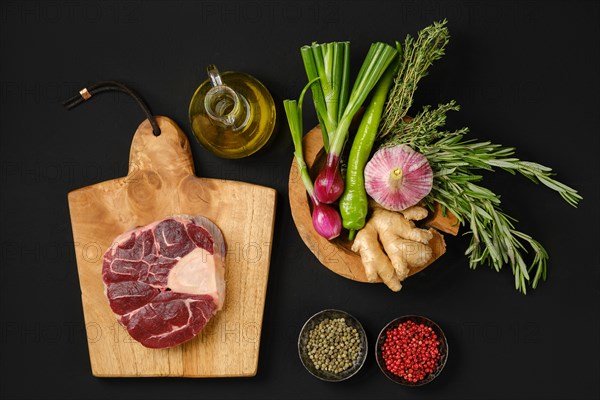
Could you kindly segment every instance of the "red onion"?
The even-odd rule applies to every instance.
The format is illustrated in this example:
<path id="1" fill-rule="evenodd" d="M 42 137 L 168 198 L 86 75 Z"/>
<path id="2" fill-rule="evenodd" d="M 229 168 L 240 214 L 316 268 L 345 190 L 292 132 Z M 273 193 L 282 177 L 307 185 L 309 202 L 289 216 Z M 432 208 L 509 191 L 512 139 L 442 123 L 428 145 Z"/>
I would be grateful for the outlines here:
<path id="1" fill-rule="evenodd" d="M 338 165 L 339 158 L 334 156 L 335 157 L 329 157 L 326 165 L 322 169 L 316 179 L 314 186 L 315 195 L 320 202 L 328 204 L 335 202 L 341 196 L 344 191 L 344 180 L 340 173 Z"/>
<path id="2" fill-rule="evenodd" d="M 312 217 L 313 225 L 318 234 L 330 240 L 340 235 L 342 226 L 341 218 L 337 210 L 331 206 L 317 202 L 314 206 Z"/>

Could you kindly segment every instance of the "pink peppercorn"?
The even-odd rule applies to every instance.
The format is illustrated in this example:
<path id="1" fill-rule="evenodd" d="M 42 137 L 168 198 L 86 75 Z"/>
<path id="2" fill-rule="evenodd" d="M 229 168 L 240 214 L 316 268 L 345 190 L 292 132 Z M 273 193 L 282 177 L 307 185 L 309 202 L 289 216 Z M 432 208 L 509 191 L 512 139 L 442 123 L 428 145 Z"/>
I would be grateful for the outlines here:
<path id="1" fill-rule="evenodd" d="M 428 374 L 434 372 L 438 366 L 440 360 L 439 347 L 440 343 L 434 331 L 429 327 L 422 324 L 417 324 L 410 320 L 400 324 L 395 328 L 390 329 L 386 331 L 386 339 L 381 349 L 386 368 L 390 372 L 410 382 L 415 383 L 425 379 Z"/>

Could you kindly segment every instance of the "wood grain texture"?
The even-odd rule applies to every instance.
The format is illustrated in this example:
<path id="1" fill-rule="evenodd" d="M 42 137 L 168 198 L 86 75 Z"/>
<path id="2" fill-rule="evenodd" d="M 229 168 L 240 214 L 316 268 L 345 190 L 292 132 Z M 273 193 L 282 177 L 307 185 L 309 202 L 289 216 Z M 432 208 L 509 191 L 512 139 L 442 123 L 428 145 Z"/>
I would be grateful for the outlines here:
<path id="1" fill-rule="evenodd" d="M 347 240 L 347 231 L 343 231 L 341 236 L 331 241 L 320 236 L 313 228 L 309 202 L 305 189 L 301 180 L 298 167 L 294 159 L 291 167 L 288 185 L 290 205 L 294 221 L 300 235 L 306 245 L 323 265 L 335 273 L 346 278 L 362 282 L 368 282 L 361 260 L 359 255 L 351 250 L 351 242 Z M 318 170 L 318 164 L 322 162 L 323 143 L 320 128 L 317 126 L 306 134 L 303 139 L 305 161 L 310 171 Z M 436 229 L 430 228 L 434 236 L 430 242 L 433 252 L 431 260 L 424 267 L 411 269 L 409 276 L 414 275 L 430 265 L 445 253 L 446 248 L 443 236 Z M 428 226 L 435 227 L 440 226 L 445 227 L 450 225 L 446 221 L 440 222 L 443 217 L 441 213 L 437 213 L 435 218 L 431 218 L 428 222 Z"/>
<path id="2" fill-rule="evenodd" d="M 147 119 L 139 126 L 132 141 L 128 176 L 100 183 L 70 192 L 68 196 L 92 371 L 95 376 L 105 377 L 144 376 L 210 377 L 251 376 L 256 374 L 272 242 L 276 196 L 275 189 L 239 182 L 196 177 L 188 140 L 178 126 L 168 117 L 155 117 L 163 133 L 156 138 Z M 147 349 L 131 338 L 112 313 L 105 295 L 101 272 L 103 254 L 118 234 L 137 226 L 141 226 L 175 214 L 203 215 L 217 224 L 224 234 L 227 250 L 225 269 L 226 293 L 224 308 L 212 318 L 199 336 L 180 346 L 170 349 Z"/>
<path id="3" fill-rule="evenodd" d="M 459 231 L 460 223 L 457 217 L 449 211 L 447 211 L 445 216 L 440 205 L 441 204 L 436 203 L 433 211 L 430 216 L 426 219 L 425 223 L 429 226 L 446 233 L 456 236 Z"/>

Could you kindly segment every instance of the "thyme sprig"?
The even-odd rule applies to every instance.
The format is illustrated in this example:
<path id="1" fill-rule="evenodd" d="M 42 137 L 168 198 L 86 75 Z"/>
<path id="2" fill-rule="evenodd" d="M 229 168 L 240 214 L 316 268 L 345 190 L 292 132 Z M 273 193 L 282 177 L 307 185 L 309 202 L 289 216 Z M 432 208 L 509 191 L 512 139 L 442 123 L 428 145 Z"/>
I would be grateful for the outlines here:
<path id="1" fill-rule="evenodd" d="M 413 102 L 413 96 L 421 79 L 427 75 L 429 66 L 445 54 L 445 47 L 449 41 L 450 35 L 446 25 L 448 21 L 444 19 L 429 26 L 420 31 L 416 41 L 408 34 L 403 45 L 404 52 L 401 56 L 403 61 L 396 77 L 383 113 L 384 117 L 378 133 L 381 138 L 391 134 L 406 115 Z"/>

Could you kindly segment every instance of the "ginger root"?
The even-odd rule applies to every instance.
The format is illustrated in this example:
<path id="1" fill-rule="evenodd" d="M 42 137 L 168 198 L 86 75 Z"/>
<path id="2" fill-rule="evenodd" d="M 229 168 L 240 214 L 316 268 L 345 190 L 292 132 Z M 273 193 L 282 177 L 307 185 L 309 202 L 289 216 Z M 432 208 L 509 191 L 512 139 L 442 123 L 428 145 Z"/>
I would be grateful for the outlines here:
<path id="1" fill-rule="evenodd" d="M 415 227 L 413 220 L 419 220 L 427 217 L 427 210 L 419 206 L 413 206 L 400 213 L 391 211 L 375 206 L 371 217 L 363 229 L 359 231 L 353 243 L 352 250 L 360 254 L 367 278 L 371 282 L 377 281 L 377 275 L 392 291 L 399 291 L 402 287 L 401 283 L 408 275 L 411 268 L 423 267 L 433 256 L 432 248 L 427 245 L 434 235 L 429 231 Z"/>
<path id="2" fill-rule="evenodd" d="M 407 220 L 412 221 L 419 221 L 425 219 L 429 214 L 426 208 L 419 204 L 410 207 L 404 210 L 399 211 Z M 386 210 L 382 206 L 372 199 L 369 199 L 369 208 L 373 210 Z"/>
<path id="3" fill-rule="evenodd" d="M 408 208 L 402 211 L 400 211 L 407 220 L 412 221 L 418 221 L 424 219 L 428 216 L 428 212 L 426 208 L 417 205 Z"/>

